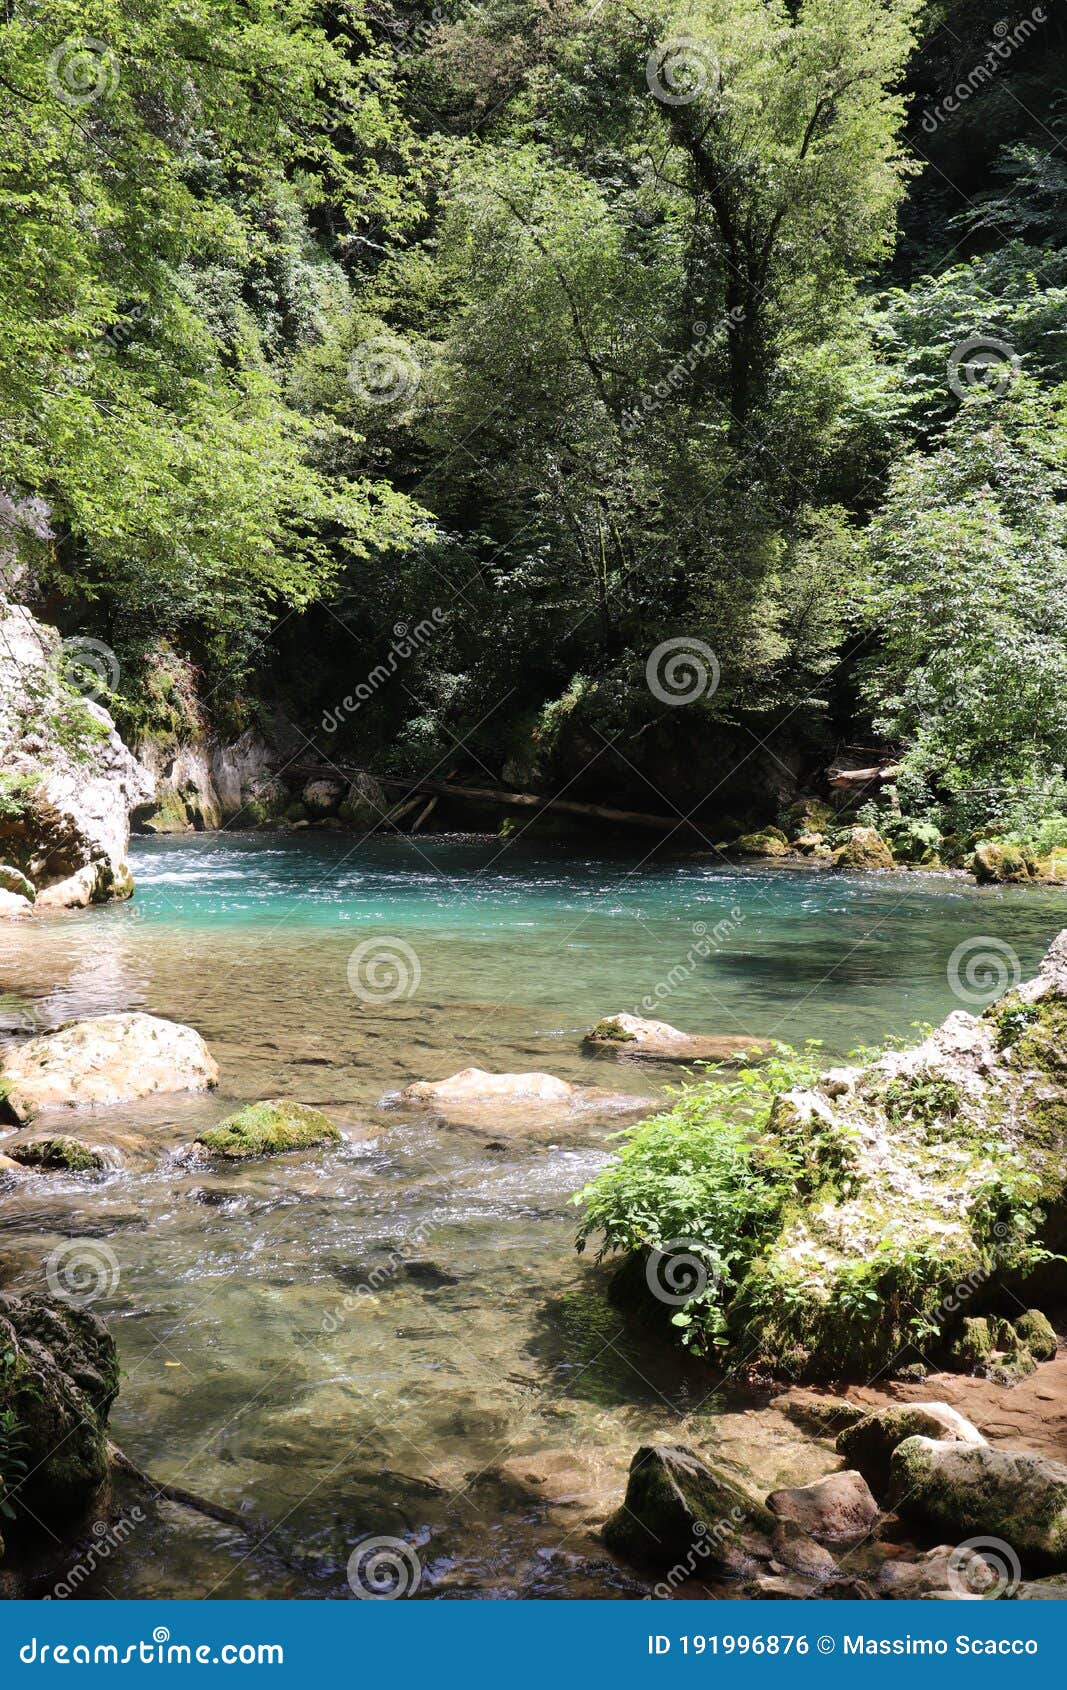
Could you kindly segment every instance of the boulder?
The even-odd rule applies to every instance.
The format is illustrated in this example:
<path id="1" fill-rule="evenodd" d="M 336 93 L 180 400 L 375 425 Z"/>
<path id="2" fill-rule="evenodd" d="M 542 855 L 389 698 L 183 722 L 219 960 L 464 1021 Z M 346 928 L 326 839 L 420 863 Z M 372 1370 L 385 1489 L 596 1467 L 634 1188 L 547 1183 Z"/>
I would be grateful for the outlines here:
<path id="1" fill-rule="evenodd" d="M 780 1519 L 774 1531 L 772 1569 L 777 1565 L 809 1579 L 822 1580 L 836 1573 L 836 1564 L 832 1555 L 823 1545 L 817 1542 L 792 1520 Z"/>
<path id="2" fill-rule="evenodd" d="M 839 870 L 885 870 L 894 868 L 894 859 L 891 849 L 875 828 L 857 826 L 852 828 L 849 838 L 833 852 L 833 867 Z"/>
<path id="3" fill-rule="evenodd" d="M 702 1036 L 685 1033 L 663 1021 L 642 1018 L 625 1012 L 617 1012 L 598 1021 L 583 1037 L 582 1048 L 586 1054 L 597 1055 L 605 1054 L 626 1060 L 684 1064 L 705 1061 L 710 1062 L 731 1061 L 745 1055 L 755 1056 L 773 1049 L 771 1041 L 735 1036 Z"/>
<path id="4" fill-rule="evenodd" d="M 900 1444 L 892 1455 L 889 1500 L 900 1515 L 957 1541 L 978 1536 L 997 1537 L 1036 1568 L 1067 1569 L 1067 1467 L 1044 1456 L 997 1447 L 940 1441 L 914 1435 Z"/>
<path id="5" fill-rule="evenodd" d="M 1040 1310 L 1030 1309 L 1015 1319 L 1013 1325 L 1021 1342 L 1037 1362 L 1046 1362 L 1055 1358 L 1058 1347 L 1058 1339 L 1050 1321 Z"/>
<path id="6" fill-rule="evenodd" d="M 346 791 L 345 782 L 330 778 L 317 778 L 308 782 L 303 789 L 302 801 L 312 815 L 323 815 L 336 811 Z"/>
<path id="7" fill-rule="evenodd" d="M 177 742 L 172 738 L 149 740 L 137 746 L 138 758 L 149 771 L 155 787 L 150 801 L 137 807 L 130 818 L 135 832 L 155 835 L 217 830 L 222 824 L 223 810 L 216 784 L 213 764 L 217 748 L 202 734 L 194 734 L 190 739 Z"/>
<path id="8" fill-rule="evenodd" d="M 247 1106 L 200 1135 L 194 1146 L 196 1152 L 220 1157 L 233 1161 L 278 1154 L 340 1142 L 342 1138 L 340 1131 L 321 1111 L 303 1104 L 286 1100 L 270 1100 Z"/>
<path id="9" fill-rule="evenodd" d="M 415 1082 L 398 1094 L 401 1102 L 444 1106 L 454 1104 L 487 1102 L 519 1105 L 531 1102 L 569 1106 L 581 1096 L 583 1088 L 548 1074 L 539 1072 L 494 1074 L 473 1067 L 461 1071 L 440 1082 Z"/>
<path id="10" fill-rule="evenodd" d="M 914 866 L 938 866 L 943 837 L 939 829 L 931 822 L 902 819 L 886 829 L 895 861 Z"/>
<path id="11" fill-rule="evenodd" d="M 937 1546 L 912 1561 L 897 1559 L 886 1561 L 878 1572 L 877 1592 L 880 1597 L 898 1600 L 948 1599 L 977 1600 L 997 1593 L 998 1575 L 988 1561 L 971 1546 Z"/>
<path id="12" fill-rule="evenodd" d="M 721 1464 L 712 1465 L 686 1445 L 658 1445 L 639 1448 L 631 1463 L 624 1504 L 605 1524 L 603 1534 L 607 1547 L 630 1562 L 696 1574 L 702 1571 L 723 1571 L 737 1575 L 754 1570 L 756 1562 L 770 1558 L 766 1537 L 775 1529 L 772 1517 L 747 1491 L 741 1475 Z"/>
<path id="13" fill-rule="evenodd" d="M 131 896 L 133 889 L 132 876 L 126 863 L 113 864 L 107 861 L 89 863 L 70 876 L 43 887 L 38 893 L 37 904 L 39 908 L 86 908 L 93 904 L 121 900 Z"/>
<path id="14" fill-rule="evenodd" d="M 57 1136 L 27 1140 L 8 1147 L 8 1155 L 20 1166 L 45 1170 L 61 1170 L 79 1173 L 101 1171 L 109 1165 L 104 1155 L 98 1150 L 71 1137 Z"/>
<path id="15" fill-rule="evenodd" d="M 6 1474 L 9 1493 L 40 1519 L 47 1521 L 80 1513 L 91 1503 L 109 1474 L 106 1421 L 118 1388 L 119 1370 L 115 1344 L 103 1323 L 90 1310 L 35 1295 L 19 1297 L 0 1296 L 0 1411 L 12 1414 L 23 1475 L 14 1483 Z"/>
<path id="16" fill-rule="evenodd" d="M 896 1446 L 911 1435 L 983 1446 L 986 1441 L 980 1432 L 958 1411 L 945 1403 L 900 1403 L 875 1410 L 839 1434 L 836 1449 L 868 1482 L 876 1495 L 884 1496 L 889 1486 L 891 1458 Z"/>
<path id="17" fill-rule="evenodd" d="M 819 1600 L 873 1600 L 877 1599 L 874 1591 L 866 1581 L 856 1576 L 843 1576 L 826 1582 L 813 1591 L 810 1599 Z"/>
<path id="18" fill-rule="evenodd" d="M 89 682 L 99 670 L 101 692 L 116 661 L 107 647 L 89 638 L 63 642 L 57 631 L 35 620 L 23 607 L 0 602 L 0 741 L 4 746 L 0 773 L 10 794 L 0 817 L 0 855 L 29 878 L 38 891 L 71 882 L 83 870 L 93 871 L 50 903 L 79 904 L 85 882 L 91 882 L 90 902 L 128 895 L 129 871 L 126 862 L 130 810 L 152 796 L 152 778 L 121 741 L 109 712 L 92 696 L 83 696 L 75 683 L 80 659 Z"/>
<path id="19" fill-rule="evenodd" d="M 0 890 L 22 897 L 32 903 L 37 895 L 32 881 L 18 869 L 11 865 L 0 863 Z"/>
<path id="20" fill-rule="evenodd" d="M 833 1474 L 804 1486 L 779 1489 L 768 1496 L 767 1505 L 779 1519 L 791 1521 L 812 1537 L 828 1541 L 846 1541 L 867 1534 L 881 1518 L 879 1508 L 861 1473 L 847 1470 Z"/>
<path id="21" fill-rule="evenodd" d="M 368 772 L 361 771 L 350 783 L 338 810 L 339 817 L 348 827 L 361 831 L 374 828 L 379 824 L 390 809 L 390 804 L 384 789 Z"/>
<path id="22" fill-rule="evenodd" d="M 18 919 L 33 915 L 33 905 L 29 899 L 17 893 L 0 889 L 0 918 L 7 919 Z"/>
<path id="23" fill-rule="evenodd" d="M 814 797 L 805 797 L 797 800 L 788 806 L 782 817 L 782 828 L 789 840 L 796 841 L 804 834 L 825 834 L 835 822 L 835 811 L 829 803 Z"/>
<path id="24" fill-rule="evenodd" d="M 1033 877 L 1034 864 L 1032 856 L 1025 848 L 1003 841 L 986 840 L 978 844 L 971 859 L 971 869 L 978 884 L 1015 883 L 1028 883 Z"/>
<path id="25" fill-rule="evenodd" d="M 757 1370 L 805 1382 L 883 1376 L 887 1369 L 948 1357 L 1008 1385 L 1037 1364 L 1020 1331 L 1005 1320 L 960 1314 L 997 1282 L 1024 1283 L 1037 1271 L 1055 1296 L 1063 1268 L 1050 1260 L 1067 1250 L 1067 931 L 1053 942 L 1036 977 L 1017 985 L 977 1016 L 957 1009 L 923 1041 L 780 1094 L 752 1153 L 755 1166 L 785 1195 L 779 1222 L 741 1267 L 727 1305 L 728 1336 Z M 997 944 L 981 938 L 960 944 L 946 966 L 961 991 L 988 989 L 1015 972 Z M 917 1316 L 927 1323 L 917 1343 Z"/>
<path id="26" fill-rule="evenodd" d="M 788 842 L 781 830 L 771 828 L 744 834 L 728 846 L 731 852 L 745 856 L 761 858 L 779 858 L 789 854 Z"/>
<path id="27" fill-rule="evenodd" d="M 218 1083 L 218 1067 L 195 1029 L 140 1013 L 106 1015 L 73 1024 L 7 1049 L 0 1075 L 0 1104 L 7 1118 L 24 1124 L 43 1110 L 84 1105 L 110 1105 L 158 1093 L 209 1089 Z"/>

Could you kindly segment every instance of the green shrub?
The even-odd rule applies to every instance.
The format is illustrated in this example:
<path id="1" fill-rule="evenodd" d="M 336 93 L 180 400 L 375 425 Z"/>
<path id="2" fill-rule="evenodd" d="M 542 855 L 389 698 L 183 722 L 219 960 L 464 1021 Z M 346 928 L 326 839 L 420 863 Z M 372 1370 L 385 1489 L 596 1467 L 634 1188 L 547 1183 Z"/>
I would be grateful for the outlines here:
<path id="1" fill-rule="evenodd" d="M 781 1043 L 759 1068 L 743 1069 L 727 1080 L 724 1069 L 711 1069 L 708 1078 L 668 1089 L 675 1102 L 670 1110 L 623 1132 L 620 1156 L 573 1199 L 585 1209 L 576 1241 L 581 1251 L 593 1233 L 604 1234 L 596 1259 L 612 1252 L 639 1252 L 671 1245 L 700 1260 L 707 1272 L 707 1285 L 674 1314 L 673 1323 L 682 1330 L 686 1344 L 700 1351 L 724 1337 L 723 1309 L 745 1268 L 770 1236 L 794 1188 L 798 1170 L 788 1152 L 753 1154 L 754 1144 L 767 1124 L 776 1095 L 790 1087 L 809 1084 L 819 1070 L 818 1045 L 811 1043 L 802 1054 Z"/>

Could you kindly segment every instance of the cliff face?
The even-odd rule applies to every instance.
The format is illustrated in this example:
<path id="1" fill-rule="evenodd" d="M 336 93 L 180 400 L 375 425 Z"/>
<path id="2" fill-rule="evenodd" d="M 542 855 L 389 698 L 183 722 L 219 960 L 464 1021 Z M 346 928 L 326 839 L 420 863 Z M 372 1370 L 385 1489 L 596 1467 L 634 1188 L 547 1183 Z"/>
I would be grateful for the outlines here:
<path id="1" fill-rule="evenodd" d="M 131 809 L 152 797 L 152 778 L 123 743 L 107 710 L 93 695 L 105 677 L 107 650 L 94 642 L 62 641 L 57 632 L 38 621 L 23 606 L 0 598 L 0 863 L 11 871 L 5 882 L 9 897 L 25 896 L 26 907 L 75 907 L 130 895 L 132 880 L 126 860 Z"/>

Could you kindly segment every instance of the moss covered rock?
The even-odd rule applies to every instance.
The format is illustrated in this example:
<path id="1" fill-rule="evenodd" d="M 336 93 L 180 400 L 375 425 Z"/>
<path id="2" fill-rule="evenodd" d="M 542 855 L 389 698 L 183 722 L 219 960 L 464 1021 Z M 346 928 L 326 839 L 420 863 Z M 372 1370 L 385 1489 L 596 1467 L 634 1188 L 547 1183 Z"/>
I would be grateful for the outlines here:
<path id="1" fill-rule="evenodd" d="M 100 1171 L 108 1165 L 100 1152 L 72 1137 L 57 1136 L 32 1140 L 9 1147 L 8 1153 L 12 1159 L 23 1166 L 45 1170 L 63 1170 L 77 1173 Z"/>
<path id="2" fill-rule="evenodd" d="M 742 835 L 728 848 L 733 852 L 745 856 L 774 858 L 787 855 L 789 848 L 787 839 L 780 829 L 768 828 L 763 830 Z"/>
<path id="3" fill-rule="evenodd" d="M 893 1453 L 889 1493 L 891 1503 L 901 1515 L 955 1542 L 978 1534 L 1000 1538 L 1036 1569 L 1058 1570 L 1067 1567 L 1067 1467 L 1042 1456 L 995 1447 L 942 1442 L 917 1436 L 904 1440 Z"/>
<path id="4" fill-rule="evenodd" d="M 782 829 L 789 840 L 798 839 L 800 835 L 807 833 L 825 834 L 833 825 L 835 820 L 835 811 L 829 803 L 813 797 L 800 798 L 790 805 L 782 815 Z"/>
<path id="5" fill-rule="evenodd" d="M 946 1404 L 934 1402 L 897 1404 L 875 1410 L 838 1434 L 836 1445 L 838 1452 L 865 1477 L 877 1496 L 885 1496 L 889 1486 L 892 1454 L 898 1445 L 910 1436 L 922 1436 L 929 1439 L 983 1445 L 986 1441 L 980 1432 L 959 1412 Z"/>
<path id="6" fill-rule="evenodd" d="M 892 852 L 895 860 L 912 866 L 938 866 L 940 859 L 940 851 L 943 837 L 940 831 L 933 823 L 923 821 L 903 820 L 888 830 Z"/>
<path id="7" fill-rule="evenodd" d="M 12 865 L 0 863 L 0 890 L 23 897 L 32 903 L 35 899 L 36 893 L 33 883 L 22 871 Z"/>
<path id="8" fill-rule="evenodd" d="M 1040 1310 L 1030 1309 L 1017 1318 L 1013 1323 L 1020 1340 L 1037 1362 L 1054 1360 L 1058 1346 L 1056 1334 L 1049 1320 Z"/>
<path id="9" fill-rule="evenodd" d="M 978 1017 L 958 1010 L 927 1040 L 860 1068 L 830 1070 L 814 1088 L 783 1093 L 772 1112 L 755 1159 L 771 1180 L 783 1164 L 792 1170 L 773 1238 L 748 1263 L 726 1312 L 732 1337 L 764 1367 L 807 1379 L 864 1377 L 890 1364 L 938 1360 L 947 1346 L 956 1366 L 1010 1383 L 1034 1363 L 1018 1331 L 986 1317 L 949 1316 L 988 1284 L 1007 1281 L 1021 1288 L 1038 1269 L 1053 1281 L 1059 1269 L 1045 1254 L 1067 1248 L 1067 932 L 1055 941 L 1035 978 Z"/>
<path id="10" fill-rule="evenodd" d="M 231 1160 L 243 1160 L 340 1142 L 342 1136 L 338 1128 L 321 1111 L 300 1103 L 283 1100 L 270 1100 L 250 1105 L 222 1121 L 215 1128 L 201 1134 L 195 1146 L 197 1151 Z"/>
<path id="11" fill-rule="evenodd" d="M 115 1344 L 103 1323 L 89 1310 L 37 1296 L 0 1297 L 0 1411 L 11 1412 L 24 1476 L 8 1489 L 17 1509 L 20 1503 L 43 1521 L 79 1513 L 91 1503 L 108 1475 L 106 1421 L 118 1388 L 119 1371 Z"/>
<path id="12" fill-rule="evenodd" d="M 751 1570 L 758 1559 L 767 1559 L 775 1521 L 769 1511 L 748 1492 L 743 1475 L 721 1463 L 711 1464 L 686 1445 L 659 1445 L 639 1448 L 631 1463 L 624 1505 L 605 1523 L 603 1534 L 605 1543 L 614 1552 L 631 1562 L 665 1568 L 689 1565 L 690 1573 L 714 1569 L 737 1574 Z"/>
<path id="13" fill-rule="evenodd" d="M 875 828 L 854 826 L 847 840 L 834 851 L 833 866 L 840 870 L 884 870 L 894 868 L 893 853 L 886 841 Z"/>
<path id="14" fill-rule="evenodd" d="M 977 844 L 971 860 L 971 869 L 979 884 L 1007 883 L 1027 883 L 1033 878 L 1034 860 L 1031 854 L 1023 847 L 1003 841 L 987 840 Z"/>
<path id="15" fill-rule="evenodd" d="M 989 1362 L 995 1347 L 994 1332 L 990 1321 L 983 1316 L 966 1317 L 951 1335 L 946 1347 L 946 1359 L 953 1368 L 965 1372 L 976 1372 Z"/>

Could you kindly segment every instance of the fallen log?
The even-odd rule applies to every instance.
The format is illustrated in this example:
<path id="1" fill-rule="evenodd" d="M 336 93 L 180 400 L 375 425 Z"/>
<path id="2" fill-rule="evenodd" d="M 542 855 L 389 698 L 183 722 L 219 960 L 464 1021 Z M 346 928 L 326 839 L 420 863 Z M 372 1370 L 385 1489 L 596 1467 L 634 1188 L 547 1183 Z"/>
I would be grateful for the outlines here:
<path id="1" fill-rule="evenodd" d="M 552 811 L 598 820 L 670 832 L 682 825 L 704 835 L 700 824 L 685 817 L 666 817 L 600 805 L 490 788 L 473 787 L 452 782 L 424 780 L 412 783 L 396 777 L 383 777 L 380 783 L 387 787 L 403 787 L 406 791 L 431 794 L 435 797 L 458 797 L 472 801 L 528 810 L 535 814 L 541 811 Z"/>

